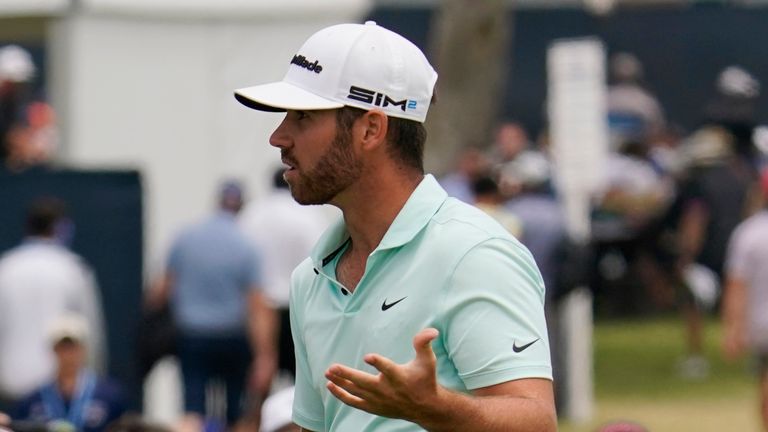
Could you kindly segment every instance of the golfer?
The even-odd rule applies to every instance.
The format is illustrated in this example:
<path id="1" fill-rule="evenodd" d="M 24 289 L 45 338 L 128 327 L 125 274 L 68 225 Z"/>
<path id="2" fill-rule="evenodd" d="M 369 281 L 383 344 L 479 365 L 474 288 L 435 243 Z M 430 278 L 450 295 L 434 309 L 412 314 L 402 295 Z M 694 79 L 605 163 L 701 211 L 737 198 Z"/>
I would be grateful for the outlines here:
<path id="1" fill-rule="evenodd" d="M 302 205 L 331 204 L 341 209 L 344 217 L 321 237 L 310 256 L 295 271 L 292 278 L 290 316 L 298 363 L 292 421 L 307 431 L 556 431 L 556 425 L 547 334 L 543 312 L 544 284 L 531 254 L 488 215 L 447 195 L 433 176 L 424 174 L 422 159 L 426 134 L 424 125 L 437 75 L 421 51 L 407 39 L 373 23 L 333 25 L 312 35 L 292 58 L 283 81 L 235 90 L 236 99 L 252 109 L 287 113 L 269 141 L 280 150 L 292 196 Z"/>

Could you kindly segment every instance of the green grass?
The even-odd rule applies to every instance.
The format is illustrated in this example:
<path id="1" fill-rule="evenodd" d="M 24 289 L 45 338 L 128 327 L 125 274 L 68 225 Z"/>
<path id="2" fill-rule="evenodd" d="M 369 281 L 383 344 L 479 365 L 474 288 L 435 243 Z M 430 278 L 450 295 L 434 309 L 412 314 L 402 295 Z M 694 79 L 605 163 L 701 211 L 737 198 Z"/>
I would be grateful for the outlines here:
<path id="1" fill-rule="evenodd" d="M 561 424 L 561 432 L 579 432 L 594 431 L 597 426 L 611 420 L 632 420 L 645 425 L 653 432 L 704 431 L 722 431 L 745 432 L 758 431 L 756 377 L 750 370 L 750 360 L 746 359 L 733 363 L 724 361 L 720 352 L 721 328 L 715 319 L 708 320 L 705 329 L 705 356 L 709 360 L 711 369 L 708 378 L 698 381 L 686 380 L 679 375 L 677 367 L 685 352 L 685 341 L 682 320 L 674 316 L 642 320 L 597 322 L 594 333 L 595 414 L 593 421 L 585 425 Z"/>

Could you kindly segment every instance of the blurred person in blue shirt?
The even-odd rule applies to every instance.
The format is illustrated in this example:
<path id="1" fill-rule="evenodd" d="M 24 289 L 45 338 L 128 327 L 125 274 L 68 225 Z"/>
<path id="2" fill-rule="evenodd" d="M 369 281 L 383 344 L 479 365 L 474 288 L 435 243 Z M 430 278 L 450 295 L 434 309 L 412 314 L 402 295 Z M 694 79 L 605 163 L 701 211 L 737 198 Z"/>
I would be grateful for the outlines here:
<path id="1" fill-rule="evenodd" d="M 173 244 L 165 273 L 150 293 L 149 306 L 157 309 L 168 302 L 178 332 L 179 356 L 183 380 L 185 409 L 187 414 L 183 420 L 184 424 L 201 425 L 204 420 L 216 417 L 213 413 L 206 412 L 206 386 L 215 378 L 226 385 L 226 423 L 231 426 L 248 414 L 244 408 L 247 382 L 249 394 L 258 400 L 267 394 L 276 367 L 275 328 L 275 316 L 263 292 L 261 258 L 239 228 L 236 217 L 243 204 L 243 193 L 240 184 L 229 181 L 220 189 L 218 210 L 212 216 L 182 232 Z"/>

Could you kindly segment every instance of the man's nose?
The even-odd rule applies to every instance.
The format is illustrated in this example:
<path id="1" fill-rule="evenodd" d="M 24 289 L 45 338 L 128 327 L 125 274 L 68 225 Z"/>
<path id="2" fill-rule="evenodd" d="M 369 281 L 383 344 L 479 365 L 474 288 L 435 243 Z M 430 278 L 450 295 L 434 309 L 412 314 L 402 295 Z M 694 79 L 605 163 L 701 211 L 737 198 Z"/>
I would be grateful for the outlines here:
<path id="1" fill-rule="evenodd" d="M 270 137 L 269 142 L 272 146 L 279 148 L 283 148 L 288 147 L 290 143 L 290 139 L 289 135 L 287 131 L 286 120 L 287 116 L 283 120 L 273 132 Z"/>

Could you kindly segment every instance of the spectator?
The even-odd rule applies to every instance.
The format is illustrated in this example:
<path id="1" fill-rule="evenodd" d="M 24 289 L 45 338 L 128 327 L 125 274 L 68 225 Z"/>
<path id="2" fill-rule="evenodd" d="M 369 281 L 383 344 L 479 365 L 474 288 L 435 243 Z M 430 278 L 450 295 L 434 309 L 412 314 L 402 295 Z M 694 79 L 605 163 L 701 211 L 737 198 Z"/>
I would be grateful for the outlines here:
<path id="1" fill-rule="evenodd" d="M 23 117 L 24 108 L 28 101 L 28 83 L 34 76 L 36 72 L 34 64 L 30 55 L 26 50 L 17 45 L 7 45 L 0 48 L 0 161 L 0 165 L 5 166 L 8 152 L 7 136 L 13 125 L 17 124 Z"/>
<path id="2" fill-rule="evenodd" d="M 258 250 L 262 252 L 262 261 L 264 292 L 271 304 L 277 310 L 279 330 L 278 345 L 279 354 L 278 369 L 287 372 L 292 380 L 295 375 L 295 358 L 288 309 L 291 272 L 298 264 L 309 256 L 311 249 L 326 227 L 326 217 L 316 208 L 303 207 L 294 201 L 283 177 L 283 169 L 279 168 L 273 175 L 273 192 L 264 199 L 249 204 L 243 211 L 240 217 L 240 223 L 245 234 Z"/>
<path id="3" fill-rule="evenodd" d="M 51 106 L 44 102 L 30 97 L 28 84 L 36 72 L 31 57 L 27 51 L 15 44 L 0 48 L 0 167 L 12 172 L 19 172 L 48 162 L 56 148 L 58 139 L 54 112 Z"/>
<path id="4" fill-rule="evenodd" d="M 748 71 L 741 66 L 731 65 L 722 70 L 717 77 L 714 94 L 706 104 L 704 110 L 704 126 L 718 126 L 727 130 L 732 136 L 734 140 L 734 151 L 741 161 L 746 163 L 746 168 L 755 173 L 755 147 L 753 141 L 753 132 L 757 124 L 757 104 L 760 93 L 760 82 Z"/>
<path id="5" fill-rule="evenodd" d="M 492 151 L 492 159 L 503 167 L 503 165 L 515 159 L 521 153 L 527 150 L 530 146 L 530 139 L 524 126 L 518 122 L 512 121 L 506 121 L 498 126 L 496 133 Z"/>
<path id="6" fill-rule="evenodd" d="M 226 182 L 220 190 L 218 210 L 214 215 L 184 231 L 174 242 L 167 264 L 166 272 L 150 292 L 149 306 L 157 309 L 169 301 L 173 317 L 178 330 L 180 361 L 183 381 L 185 411 L 184 424 L 201 426 L 206 420 L 215 418 L 218 413 L 206 412 L 206 386 L 215 378 L 221 379 L 226 385 L 226 408 L 225 421 L 231 427 L 241 420 L 246 423 L 250 407 L 244 407 L 246 380 L 250 377 L 249 395 L 257 400 L 267 394 L 275 368 L 276 358 L 274 343 L 275 326 L 273 312 L 264 294 L 260 257 L 238 227 L 236 217 L 243 204 L 242 189 L 236 182 Z"/>
<path id="7" fill-rule="evenodd" d="M 78 432 L 103 432 L 107 425 L 121 416 L 125 409 L 120 387 L 114 381 L 98 377 L 94 371 L 86 366 L 88 324 L 82 316 L 74 314 L 67 314 L 61 316 L 54 321 L 50 330 L 50 344 L 56 358 L 56 375 L 54 379 L 23 399 L 18 405 L 13 416 L 14 420 L 22 420 L 45 424 L 55 421 L 65 422 Z"/>
<path id="8" fill-rule="evenodd" d="M 730 359 L 740 356 L 750 347 L 756 355 L 759 367 L 760 411 L 764 429 L 768 431 L 768 313 L 768 237 L 768 206 L 764 206 L 762 210 L 737 226 L 730 239 L 726 264 L 726 282 L 724 292 L 722 315 L 724 328 L 723 339 L 723 349 L 726 356 Z M 765 204 L 768 200 L 768 170 L 762 172 L 761 187 Z"/>
<path id="9" fill-rule="evenodd" d="M 676 272 L 684 272 L 690 265 L 701 264 L 716 274 L 717 281 L 722 279 L 727 244 L 733 230 L 745 216 L 747 205 L 747 193 L 750 183 L 750 177 L 735 161 L 733 136 L 721 127 L 707 127 L 701 129 L 688 138 L 682 149 L 688 162 L 687 176 L 682 184 L 679 202 L 675 205 L 679 208 L 678 237 L 679 258 L 676 267 Z M 701 378 L 707 374 L 708 364 L 702 353 L 703 312 L 693 293 L 687 285 L 682 282 L 683 310 L 687 324 L 688 356 L 681 364 L 681 374 L 691 378 Z M 682 277 L 678 275 L 677 280 L 683 281 Z"/>
<path id="10" fill-rule="evenodd" d="M 13 401 L 31 392 L 53 377 L 55 366 L 54 356 L 48 342 L 47 329 L 58 317 L 66 312 L 75 312 L 86 316 L 89 328 L 90 364 L 98 369 L 102 362 L 102 320 L 100 301 L 93 273 L 81 258 L 64 247 L 72 233 L 72 224 L 66 217 L 65 203 L 55 198 L 41 198 L 31 203 L 26 220 L 26 237 L 22 244 L 4 254 L 0 262 L 0 393 L 4 399 Z"/>
<path id="11" fill-rule="evenodd" d="M 647 88 L 644 82 L 644 73 L 642 64 L 636 56 L 630 53 L 622 52 L 614 54 L 611 58 L 609 67 L 610 79 L 607 97 L 607 104 L 609 128 L 614 148 L 621 148 L 628 142 L 635 142 L 646 143 L 664 129 L 664 115 L 660 104 L 655 96 Z"/>
<path id="12" fill-rule="evenodd" d="M 495 180 L 490 175 L 480 177 L 472 183 L 472 187 L 474 195 L 474 205 L 492 217 L 514 237 L 519 238 L 522 233 L 522 224 L 518 217 L 508 211 L 503 205 L 504 199 Z"/>
<path id="13" fill-rule="evenodd" d="M 440 183 L 449 195 L 467 203 L 472 203 L 474 200 L 474 195 L 472 189 L 472 184 L 487 172 L 489 163 L 486 157 L 481 150 L 475 147 L 466 147 L 459 152 L 455 169 L 440 179 Z"/>

